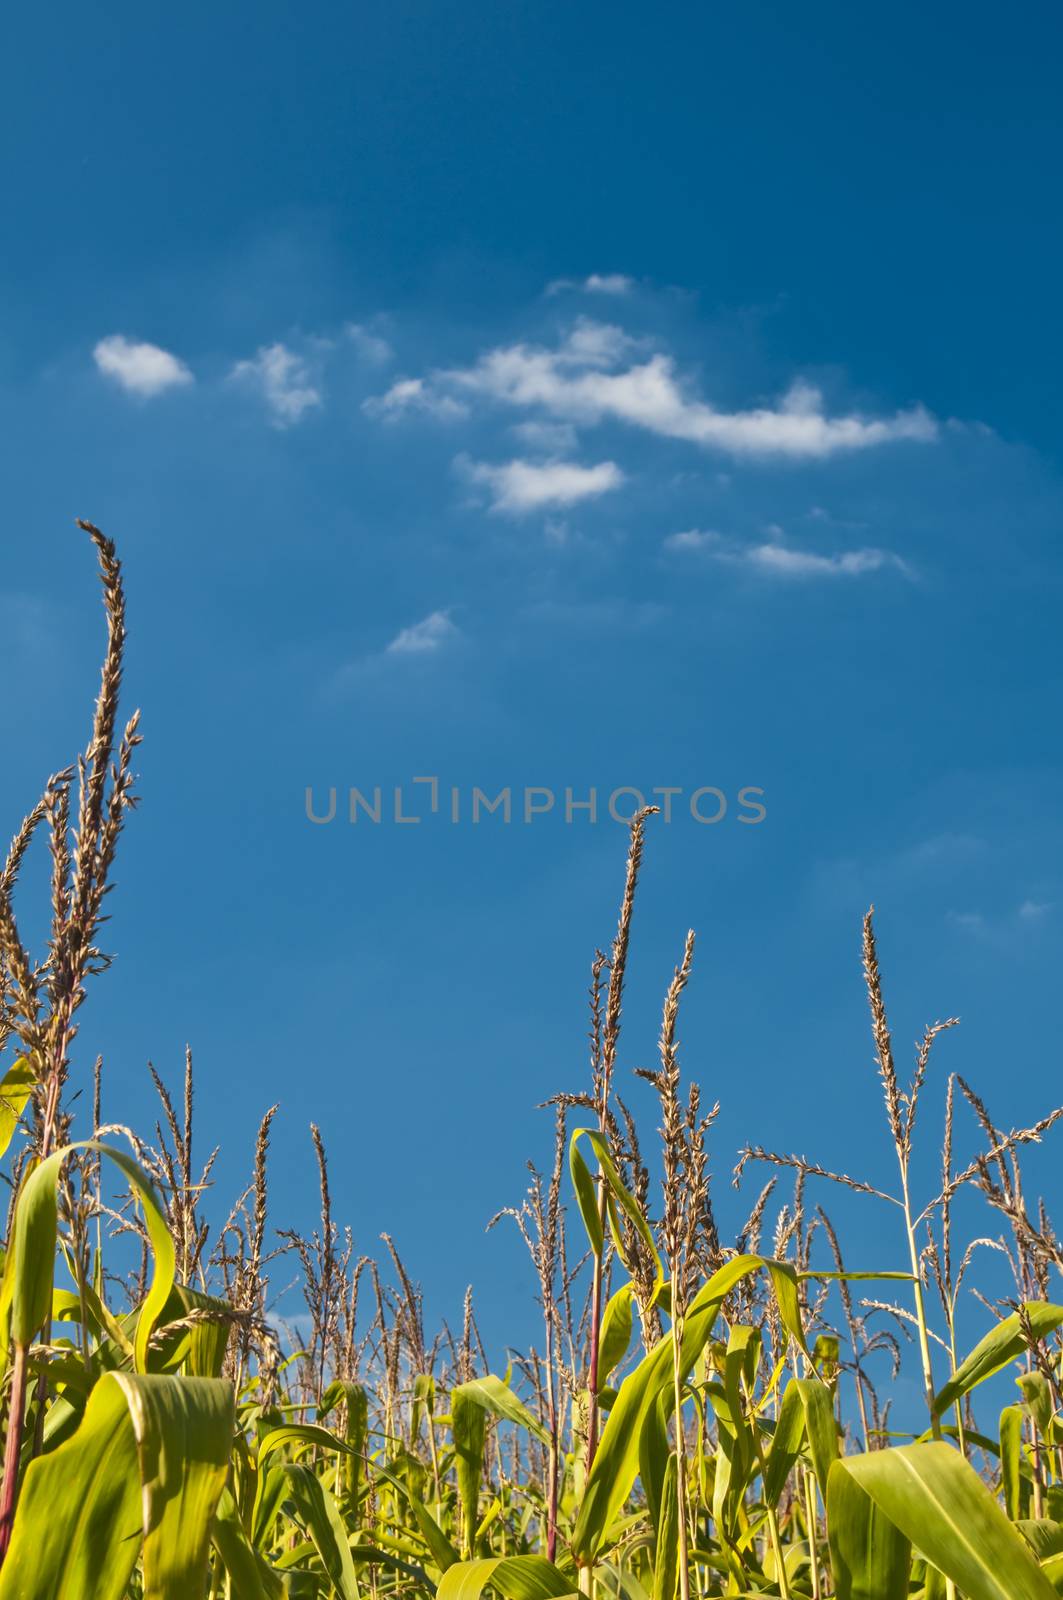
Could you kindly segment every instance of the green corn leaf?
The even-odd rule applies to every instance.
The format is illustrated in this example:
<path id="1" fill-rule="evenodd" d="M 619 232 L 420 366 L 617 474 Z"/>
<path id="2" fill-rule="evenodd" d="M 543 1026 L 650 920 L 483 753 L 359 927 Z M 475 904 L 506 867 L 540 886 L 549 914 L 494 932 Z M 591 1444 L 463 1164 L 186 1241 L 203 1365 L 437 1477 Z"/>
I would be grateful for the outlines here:
<path id="1" fill-rule="evenodd" d="M 152 1370 L 174 1371 L 181 1367 L 189 1376 L 216 1377 L 221 1375 L 232 1325 L 231 1306 L 225 1301 L 176 1282 L 160 1315 L 153 1339 Z M 202 1313 L 202 1320 L 196 1320 L 192 1326 L 169 1333 L 166 1325 L 180 1321 L 194 1312 Z"/>
<path id="2" fill-rule="evenodd" d="M 420 1500 L 411 1496 L 408 1501 L 433 1562 L 443 1574 L 460 1560 L 459 1553 L 445 1534 L 428 1509 Z"/>
<path id="3" fill-rule="evenodd" d="M 0 1081 L 0 1156 L 6 1153 L 17 1128 L 25 1107 L 36 1081 L 31 1065 L 26 1057 L 17 1058 Z"/>
<path id="4" fill-rule="evenodd" d="M 565 1600 L 572 1595 L 571 1582 L 545 1557 L 528 1555 L 461 1562 L 451 1567 L 442 1577 L 437 1592 L 437 1600 L 477 1600 L 488 1586 L 507 1600 Z"/>
<path id="5" fill-rule="evenodd" d="M 421 1435 L 422 1421 L 431 1430 L 433 1426 L 436 1390 L 434 1378 L 429 1374 L 422 1373 L 415 1377 L 413 1386 L 412 1415 L 412 1433 L 414 1441 L 419 1443 Z"/>
<path id="6" fill-rule="evenodd" d="M 598 1208 L 598 1198 L 594 1179 L 579 1149 L 574 1135 L 569 1146 L 569 1157 L 570 1173 L 579 1210 L 594 1254 L 600 1258 L 604 1249 L 604 1231 Z"/>
<path id="7" fill-rule="evenodd" d="M 1022 1394 L 1025 1408 L 1043 1435 L 1047 1435 L 1053 1420 L 1053 1400 L 1051 1388 L 1044 1374 L 1039 1371 L 1020 1374 L 1015 1381 Z"/>
<path id="8" fill-rule="evenodd" d="M 341 1600 L 359 1600 L 359 1590 L 348 1538 L 336 1501 L 328 1489 L 309 1467 L 301 1464 L 285 1464 L 283 1470 L 290 1505 L 311 1539 L 330 1582 Z"/>
<path id="9" fill-rule="evenodd" d="M 80 1426 L 71 1439 L 29 1465 L 21 1492 L 8 1556 L 0 1573 L 0 1600 L 66 1600 L 83 1596 L 98 1600 L 122 1600 L 138 1556 L 143 1560 L 143 1600 L 184 1600 L 203 1591 L 211 1523 L 225 1483 L 233 1430 L 232 1386 L 219 1380 L 113 1373 L 105 1375 L 94 1388 Z"/>
<path id="10" fill-rule="evenodd" d="M 235 1503 L 228 1489 L 223 1489 L 212 1524 L 212 1540 L 228 1575 L 232 1600 L 281 1600 L 287 1590 L 284 1582 L 252 1547 L 239 1517 Z"/>
<path id="11" fill-rule="evenodd" d="M 125 1152 L 96 1141 L 80 1141 L 55 1152 L 31 1172 L 19 1192 L 14 1221 L 14 1243 L 7 1260 L 0 1302 L 0 1328 L 4 1324 L 6 1307 L 10 1306 L 12 1340 L 27 1347 L 50 1314 L 57 1238 L 57 1186 L 62 1164 L 74 1150 L 90 1150 L 105 1156 L 119 1168 L 139 1200 L 154 1258 L 153 1277 L 138 1317 L 133 1352 L 138 1372 L 147 1372 L 149 1341 L 174 1285 L 175 1251 L 162 1206 L 147 1175 Z"/>
<path id="12" fill-rule="evenodd" d="M 671 1388 L 667 1388 L 658 1397 L 654 1405 L 646 1414 L 638 1441 L 638 1475 L 641 1481 L 654 1527 L 659 1536 L 661 1528 L 664 1481 L 671 1450 L 668 1427 L 674 1404 L 674 1397 Z"/>
<path id="13" fill-rule="evenodd" d="M 839 1460 L 830 1471 L 826 1498 L 830 1553 L 837 1600 L 907 1600 L 911 1559 L 911 1542 L 889 1519 Z"/>
<path id="14" fill-rule="evenodd" d="M 607 1302 L 602 1319 L 599 1341 L 598 1376 L 600 1385 L 626 1355 L 630 1345 L 633 1328 L 633 1290 L 631 1284 L 624 1284 Z"/>
<path id="15" fill-rule="evenodd" d="M 615 1204 L 623 1209 L 655 1264 L 656 1278 L 652 1300 L 656 1302 L 664 1285 L 664 1271 L 652 1231 L 637 1202 L 625 1186 L 613 1162 L 606 1137 L 597 1128 L 578 1128 L 573 1131 L 570 1142 L 570 1169 L 579 1207 L 595 1254 L 600 1256 L 605 1247 L 594 1181 L 578 1149 L 578 1141 L 585 1138 L 593 1148 L 610 1198 L 614 1240 L 621 1259 L 630 1272 L 630 1263 L 625 1260 L 624 1243 L 615 1213 Z"/>
<path id="16" fill-rule="evenodd" d="M 820 1382 L 808 1379 L 794 1379 L 791 1386 L 797 1387 L 803 1409 L 806 1435 L 816 1479 L 825 1504 L 830 1470 L 839 1453 L 838 1428 L 834 1413 L 831 1392 Z"/>
<path id="17" fill-rule="evenodd" d="M 933 1404 L 934 1412 L 940 1416 L 978 1384 L 990 1377 L 1021 1355 L 1028 1346 L 1019 1313 L 1013 1313 L 998 1324 L 975 1346 L 935 1398 Z M 1063 1325 L 1063 1306 L 1034 1302 L 1025 1305 L 1024 1310 L 1035 1338 L 1042 1338 Z"/>
<path id="18" fill-rule="evenodd" d="M 363 1469 L 363 1457 L 367 1449 L 368 1427 L 368 1393 L 362 1385 L 343 1380 L 336 1380 L 326 1389 L 318 1410 L 318 1421 L 324 1420 L 341 1402 L 346 1408 L 346 1420 L 344 1436 L 350 1452 L 344 1462 L 345 1492 L 348 1506 L 353 1510 L 357 1506 Z"/>
<path id="19" fill-rule="evenodd" d="M 549 1435 L 546 1429 L 502 1380 L 492 1374 L 464 1382 L 452 1391 L 452 1412 L 455 1397 L 460 1395 L 463 1402 L 479 1406 L 485 1411 L 524 1428 L 542 1443 L 549 1444 Z"/>
<path id="20" fill-rule="evenodd" d="M 739 1323 L 730 1328 L 726 1348 L 714 1363 L 723 1376 L 722 1394 L 716 1384 L 707 1384 L 707 1394 L 716 1411 L 719 1447 L 713 1497 L 713 1513 L 718 1526 L 730 1538 L 734 1536 L 741 1505 L 756 1464 L 756 1442 L 752 1427 L 745 1415 L 745 1394 L 752 1383 L 761 1347 L 760 1330 Z"/>
<path id="21" fill-rule="evenodd" d="M 72 1320 L 80 1323 L 87 1319 L 88 1328 L 98 1339 L 109 1339 L 121 1360 L 133 1366 L 135 1360 L 134 1345 L 123 1324 L 124 1320 L 114 1316 L 92 1284 L 84 1283 L 80 1292 L 68 1296 L 67 1291 L 53 1291 L 52 1320 Z M 70 1266 L 72 1277 L 74 1272 L 72 1261 Z M 196 1374 L 206 1376 L 219 1374 Z"/>
<path id="22" fill-rule="evenodd" d="M 472 1556 L 478 1517 L 478 1505 L 485 1443 L 486 1411 L 479 1393 L 474 1397 L 467 1392 L 465 1386 L 457 1386 L 451 1395 L 451 1428 L 456 1456 L 456 1470 L 462 1513 L 462 1553 L 467 1558 Z"/>
<path id="23" fill-rule="evenodd" d="M 1007 1514 L 1012 1521 L 1016 1521 L 1022 1516 L 1022 1442 L 1023 1412 L 1021 1405 L 1012 1405 L 1003 1409 L 1000 1416 L 999 1432 L 1002 1487 Z"/>
<path id="24" fill-rule="evenodd" d="M 1038 1520 L 1021 1520 L 1016 1523 L 1017 1527 L 1029 1544 L 1039 1562 L 1043 1563 L 1051 1557 L 1063 1554 L 1063 1524 L 1049 1518 L 1043 1518 Z"/>
<path id="25" fill-rule="evenodd" d="M 870 1454 L 844 1458 L 831 1470 L 850 1474 L 895 1528 L 918 1547 L 929 1562 L 953 1582 L 967 1600 L 1052 1600 L 1054 1591 L 1021 1535 L 1014 1529 L 995 1499 L 969 1464 L 950 1446 L 940 1441 L 876 1451 Z"/>
<path id="26" fill-rule="evenodd" d="M 266 1542 L 283 1502 L 287 1488 L 283 1463 L 277 1463 L 268 1467 L 259 1473 L 256 1496 L 251 1518 L 251 1539 L 255 1548 L 261 1548 Z"/>
<path id="27" fill-rule="evenodd" d="M 805 1434 L 805 1416 L 801 1393 L 792 1380 L 784 1389 L 770 1446 L 767 1455 L 763 1480 L 763 1492 L 766 1503 L 773 1508 L 777 1505 L 788 1478 L 800 1454 Z"/>
<path id="28" fill-rule="evenodd" d="M 267 1433 L 259 1441 L 258 1456 L 260 1465 L 277 1450 L 295 1444 L 323 1449 L 327 1451 L 347 1453 L 350 1447 L 334 1433 L 323 1427 L 313 1424 L 283 1424 Z"/>

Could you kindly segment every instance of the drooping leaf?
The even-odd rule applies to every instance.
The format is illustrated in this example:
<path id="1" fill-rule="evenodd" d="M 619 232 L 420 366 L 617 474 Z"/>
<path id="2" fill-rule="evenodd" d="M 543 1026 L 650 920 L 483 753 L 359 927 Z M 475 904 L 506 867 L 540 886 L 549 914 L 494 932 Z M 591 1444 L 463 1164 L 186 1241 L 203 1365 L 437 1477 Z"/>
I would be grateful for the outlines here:
<path id="1" fill-rule="evenodd" d="M 225 1483 L 233 1430 L 232 1386 L 219 1380 L 111 1373 L 101 1378 L 92 1392 L 81 1425 L 70 1440 L 30 1464 L 22 1487 L 8 1556 L 0 1572 L 0 1600 L 62 1600 L 81 1595 L 97 1600 L 121 1600 L 139 1555 L 143 1561 L 143 1600 L 182 1600 L 201 1591 L 205 1577 L 211 1522 Z"/>
<path id="2" fill-rule="evenodd" d="M 485 1411 L 524 1428 L 542 1443 L 549 1444 L 549 1435 L 546 1429 L 532 1414 L 514 1392 L 499 1377 L 490 1374 L 472 1379 L 456 1387 L 452 1392 L 452 1411 L 454 1396 L 460 1395 L 465 1402 L 479 1406 Z"/>
<path id="3" fill-rule="evenodd" d="M 175 1370 L 181 1366 L 190 1376 L 217 1377 L 221 1374 L 232 1325 L 231 1307 L 227 1302 L 183 1284 L 175 1283 L 159 1317 L 153 1340 L 152 1370 Z M 167 1325 L 180 1323 L 192 1318 L 191 1325 L 168 1332 Z"/>
<path id="4" fill-rule="evenodd" d="M 117 1166 L 140 1202 L 154 1259 L 153 1276 L 137 1319 L 134 1352 L 137 1372 L 148 1372 L 148 1347 L 157 1322 L 168 1301 L 174 1284 L 175 1253 L 165 1214 L 149 1178 L 132 1158 L 119 1149 L 92 1140 L 80 1141 L 56 1151 L 29 1174 L 19 1192 L 13 1225 L 14 1243 L 6 1263 L 0 1307 L 0 1327 L 5 1321 L 2 1310 L 11 1309 L 11 1337 L 17 1344 L 28 1345 L 50 1313 L 57 1239 L 57 1186 L 63 1162 L 76 1150 L 96 1151 Z"/>
<path id="5" fill-rule="evenodd" d="M 277 1450 L 296 1445 L 346 1453 L 350 1447 L 334 1433 L 323 1427 L 313 1424 L 286 1423 L 268 1431 L 259 1441 L 258 1456 L 260 1465 Z"/>
<path id="6" fill-rule="evenodd" d="M 655 1285 L 652 1299 L 656 1303 L 664 1285 L 664 1270 L 652 1231 L 637 1202 L 625 1186 L 613 1161 L 606 1137 L 596 1128 L 576 1128 L 572 1133 L 570 1143 L 570 1169 L 578 1203 L 594 1253 L 600 1256 L 605 1246 L 595 1184 L 578 1148 L 580 1139 L 586 1139 L 594 1151 L 608 1198 L 615 1244 L 621 1259 L 630 1272 L 632 1264 L 626 1260 L 624 1240 L 615 1212 L 617 1205 L 623 1210 L 655 1265 Z"/>

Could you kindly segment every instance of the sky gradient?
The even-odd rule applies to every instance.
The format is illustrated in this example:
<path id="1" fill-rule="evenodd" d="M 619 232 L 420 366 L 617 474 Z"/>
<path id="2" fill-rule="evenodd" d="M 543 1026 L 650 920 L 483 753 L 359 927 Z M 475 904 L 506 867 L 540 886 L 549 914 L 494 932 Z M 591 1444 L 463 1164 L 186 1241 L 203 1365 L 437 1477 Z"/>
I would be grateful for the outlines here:
<path id="1" fill-rule="evenodd" d="M 8 832 L 85 737 L 103 635 L 90 558 L 72 518 L 89 516 L 116 539 L 126 566 L 131 624 L 126 707 L 143 706 L 142 803 L 123 844 L 110 933 L 117 960 L 86 1008 L 75 1071 L 105 1051 L 108 1112 L 140 1125 L 153 1115 L 145 1061 L 173 1079 L 190 1040 L 201 1079 L 201 1149 L 221 1140 L 220 1200 L 243 1181 L 259 1112 L 280 1099 L 273 1191 L 285 1222 L 313 1220 L 311 1118 L 332 1151 L 335 1204 L 366 1251 L 388 1227 L 438 1313 L 457 1318 L 466 1281 L 477 1282 L 488 1339 L 523 1338 L 510 1306 L 531 1287 L 516 1243 L 482 1231 L 549 1150 L 545 1095 L 585 1084 L 585 990 L 593 951 L 612 937 L 626 841 L 606 802 L 618 787 L 683 789 L 670 820 L 650 824 L 620 1068 L 651 1064 L 663 993 L 689 926 L 699 938 L 681 1029 L 684 1066 L 723 1107 L 714 1142 L 722 1221 L 731 1232 L 753 1198 L 727 1189 L 736 1148 L 748 1137 L 883 1181 L 890 1171 L 859 972 L 859 918 L 873 900 L 900 1057 L 929 1020 L 959 1013 L 936 1070 L 962 1070 L 1006 1126 L 1034 1119 L 1057 1097 L 1056 1004 L 1060 919 L 1061 275 L 1059 12 L 1054 8 L 724 6 L 390 1 L 382 6 L 187 5 L 167 18 L 124 4 L 14 18 L 5 119 L 0 389 L 6 494 L 0 612 L 8 660 L 4 800 Z M 857 1209 L 846 1236 L 900 1264 L 900 1245 Z M 473 787 L 514 791 L 514 820 L 469 817 Z M 349 787 L 382 791 L 382 822 L 344 819 Z M 688 796 L 703 787 L 728 798 L 718 824 L 697 823 Z M 306 820 L 306 789 L 340 798 L 328 827 Z M 555 808 L 521 820 L 527 786 L 555 793 Z M 763 790 L 761 823 L 738 821 L 744 787 Z M 394 787 L 425 820 L 394 823 Z M 596 789 L 600 819 L 563 809 Z"/>

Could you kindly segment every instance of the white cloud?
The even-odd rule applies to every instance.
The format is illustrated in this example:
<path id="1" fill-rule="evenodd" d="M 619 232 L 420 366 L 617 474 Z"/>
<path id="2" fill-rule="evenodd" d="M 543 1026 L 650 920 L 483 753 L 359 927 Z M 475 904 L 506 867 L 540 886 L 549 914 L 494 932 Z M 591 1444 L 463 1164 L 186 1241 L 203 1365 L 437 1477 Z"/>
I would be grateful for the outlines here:
<path id="1" fill-rule="evenodd" d="M 607 461 L 590 466 L 557 460 L 535 463 L 520 459 L 497 465 L 473 462 L 460 456 L 455 464 L 474 482 L 488 485 L 492 495 L 491 510 L 517 515 L 549 507 L 564 507 L 597 497 L 620 486 L 625 476 L 615 462 Z"/>
<path id="2" fill-rule="evenodd" d="M 436 610 L 420 621 L 401 630 L 386 648 L 386 654 L 410 655 L 421 655 L 435 652 L 450 640 L 458 636 L 459 631 L 446 610 Z"/>
<path id="3" fill-rule="evenodd" d="M 782 530 L 774 525 L 769 529 L 770 541 L 743 545 L 712 530 L 691 529 L 669 535 L 661 542 L 667 551 L 703 553 L 730 565 L 751 568 L 766 576 L 785 580 L 854 577 L 891 567 L 904 572 L 909 571 L 902 559 L 890 551 L 871 547 L 824 555 L 820 553 L 780 543 Z"/>
<path id="4" fill-rule="evenodd" d="M 378 366 L 386 365 L 393 357 L 394 353 L 387 340 L 374 333 L 363 324 L 349 323 L 344 330 L 347 337 L 356 350 L 360 358 L 369 365 Z"/>
<path id="5" fill-rule="evenodd" d="M 468 407 L 451 396 L 434 390 L 421 378 L 398 379 L 384 395 L 367 399 L 362 405 L 366 413 L 390 422 L 409 412 L 421 412 L 446 421 L 456 420 L 468 415 Z"/>
<path id="6" fill-rule="evenodd" d="M 194 381 L 192 373 L 185 363 L 170 352 L 151 343 L 132 341 L 117 333 L 101 339 L 94 348 L 94 360 L 99 371 L 116 382 L 124 389 L 145 398 L 153 397 L 171 388 L 189 385 Z"/>
<path id="7" fill-rule="evenodd" d="M 794 548 L 775 543 L 765 543 L 748 547 L 739 558 L 768 575 L 786 578 L 801 578 L 857 576 L 891 567 L 903 569 L 904 563 L 891 552 L 876 548 L 865 548 L 828 555 Z"/>
<path id="8" fill-rule="evenodd" d="M 901 440 L 928 442 L 937 435 L 937 423 L 922 406 L 879 418 L 856 413 L 828 416 L 821 391 L 799 379 L 776 404 L 735 411 L 720 410 L 700 398 L 678 377 L 673 357 L 660 352 L 635 361 L 636 342 L 619 327 L 582 319 L 555 348 L 521 343 L 490 349 L 470 368 L 436 372 L 427 380 L 406 380 L 407 395 L 392 392 L 370 405 L 383 414 L 400 404 L 437 405 L 456 395 L 542 412 L 551 420 L 587 426 L 616 420 L 661 436 L 748 457 L 778 456 L 793 459 L 821 459 Z"/>
<path id="9" fill-rule="evenodd" d="M 573 290 L 616 296 L 623 296 L 631 293 L 635 286 L 635 281 L 630 277 L 619 273 L 605 274 L 594 273 L 583 279 L 561 278 L 552 281 L 547 287 L 547 294 L 551 296 Z"/>
<path id="10" fill-rule="evenodd" d="M 590 292 L 595 292 L 613 295 L 623 295 L 631 292 L 635 286 L 632 278 L 622 274 L 599 274 L 595 273 L 588 276 L 583 285 L 584 289 Z"/>
<path id="11" fill-rule="evenodd" d="M 1052 910 L 1052 902 L 1039 902 L 1027 898 L 1018 908 L 1018 917 L 1024 921 L 1030 922 L 1040 920 Z"/>
<path id="12" fill-rule="evenodd" d="M 711 530 L 702 530 L 697 528 L 677 532 L 667 536 L 663 541 L 664 548 L 673 551 L 700 551 L 720 543 L 722 536 Z"/>
<path id="13" fill-rule="evenodd" d="M 579 317 L 564 339 L 552 354 L 557 366 L 562 369 L 589 367 L 596 369 L 606 369 L 619 363 L 629 354 L 640 347 L 640 342 L 616 324 L 599 322 L 588 317 Z"/>
<path id="14" fill-rule="evenodd" d="M 306 361 L 282 343 L 276 343 L 259 349 L 254 359 L 239 361 L 230 373 L 233 379 L 251 384 L 260 391 L 277 426 L 284 427 L 298 423 L 306 411 L 322 405 L 322 394 L 315 384 Z"/>

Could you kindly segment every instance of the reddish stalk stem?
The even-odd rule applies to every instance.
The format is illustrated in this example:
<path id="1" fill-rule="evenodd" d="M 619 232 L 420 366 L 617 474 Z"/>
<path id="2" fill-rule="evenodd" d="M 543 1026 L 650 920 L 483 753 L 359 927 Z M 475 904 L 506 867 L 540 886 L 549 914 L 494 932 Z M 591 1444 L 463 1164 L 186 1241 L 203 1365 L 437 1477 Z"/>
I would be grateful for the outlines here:
<path id="1" fill-rule="evenodd" d="M 12 1363 L 11 1399 L 4 1457 L 3 1486 L 0 1492 L 0 1565 L 5 1559 L 11 1538 L 18 1488 L 18 1467 L 23 1435 L 27 1378 L 27 1352 L 25 1346 L 15 1342 Z"/>

